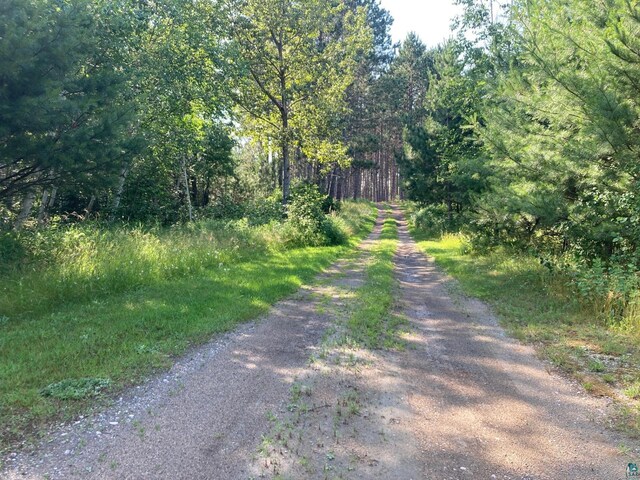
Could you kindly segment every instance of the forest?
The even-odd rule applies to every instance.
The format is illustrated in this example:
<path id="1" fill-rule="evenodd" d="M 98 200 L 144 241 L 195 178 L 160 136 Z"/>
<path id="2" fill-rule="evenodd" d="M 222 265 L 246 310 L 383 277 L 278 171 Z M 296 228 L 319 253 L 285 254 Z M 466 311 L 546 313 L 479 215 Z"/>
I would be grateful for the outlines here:
<path id="1" fill-rule="evenodd" d="M 76 376 L 101 374 L 103 352 L 128 351 L 109 368 L 131 381 L 204 337 L 260 312 L 343 255 L 372 228 L 372 202 L 401 202 L 414 228 L 437 238 L 454 233 L 463 252 L 481 256 L 497 252 L 534 262 L 606 322 L 634 330 L 640 318 L 640 3 L 636 0 L 456 0 L 464 11 L 453 23 L 450 38 L 437 46 L 426 46 L 415 33 L 394 44 L 389 33 L 393 19 L 377 0 L 3 0 L 0 4 L 0 329 L 1 378 L 15 375 L 17 366 L 37 362 L 48 367 L 27 373 L 17 382 L 0 382 L 3 430 L 15 432 L 57 407 L 45 403 L 36 386 L 71 375 L 54 364 L 64 355 L 79 356 L 83 345 L 51 347 L 52 339 L 76 332 L 96 355 L 93 366 L 78 365 Z M 176 300 L 162 288 L 209 276 L 223 274 L 231 308 L 247 308 L 211 327 L 195 315 L 186 330 L 176 333 L 169 324 L 153 330 L 159 345 L 147 350 L 148 325 L 141 320 L 140 334 L 119 344 L 130 317 L 114 318 L 108 334 L 98 339 L 88 325 L 106 309 L 124 308 L 141 289 L 154 289 L 160 306 Z M 236 284 L 261 292 L 249 306 Z M 43 347 L 37 359 L 24 360 L 33 342 Z M 17 387 L 22 381 L 30 385 L 27 393 Z M 132 374 L 127 358 L 140 367 Z M 32 408 L 27 418 L 15 415 Z"/>

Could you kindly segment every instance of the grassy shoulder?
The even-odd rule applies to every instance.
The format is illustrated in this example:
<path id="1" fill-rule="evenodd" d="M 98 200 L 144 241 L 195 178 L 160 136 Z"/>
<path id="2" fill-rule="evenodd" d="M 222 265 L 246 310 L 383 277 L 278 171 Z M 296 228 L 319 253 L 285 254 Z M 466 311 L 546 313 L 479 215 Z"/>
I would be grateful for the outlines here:
<path id="1" fill-rule="evenodd" d="M 640 414 L 636 400 L 640 399 L 640 357 L 639 334 L 599 320 L 597 314 L 587 305 L 580 302 L 570 287 L 567 278 L 549 272 L 536 258 L 503 250 L 497 250 L 485 255 L 471 253 L 462 236 L 450 235 L 434 238 L 412 228 L 412 234 L 420 249 L 435 259 L 436 263 L 457 280 L 460 289 L 466 294 L 483 300 L 491 305 L 510 334 L 523 341 L 535 345 L 540 355 L 580 382 L 585 389 L 594 395 L 611 397 L 619 402 L 618 416 L 615 420 L 619 428 L 635 436 L 640 435 Z"/>
<path id="2" fill-rule="evenodd" d="M 183 265 L 181 272 L 156 267 L 156 274 L 139 282 L 120 283 L 118 288 L 93 288 L 101 282 L 88 273 L 84 278 L 82 266 L 93 263 L 99 266 L 93 272 L 109 268 L 107 260 L 78 262 L 75 277 L 68 283 L 95 282 L 91 288 L 85 287 L 81 294 L 64 297 L 65 286 L 30 309 L 28 299 L 14 293 L 12 298 L 3 298 L 2 312 L 14 312 L 13 317 L 4 316 L 0 328 L 0 451 L 55 419 L 68 418 L 98 403 L 105 402 L 116 392 L 160 368 L 168 368 L 174 357 L 243 321 L 249 320 L 267 311 L 270 305 L 295 291 L 340 257 L 353 251 L 361 239 L 373 228 L 376 210 L 369 204 L 345 204 L 339 221 L 351 235 L 347 244 L 341 246 L 301 248 L 286 250 L 271 247 L 263 238 L 277 233 L 251 231 L 197 232 L 191 237 L 186 233 L 133 243 L 129 247 L 111 251 L 115 265 L 142 257 L 152 269 L 155 260 L 164 265 Z M 121 255 L 130 255 L 131 260 L 122 260 Z M 33 279 L 34 289 L 40 285 Z M 93 256 L 103 258 L 102 252 Z M 165 251 L 168 259 L 161 259 Z"/>

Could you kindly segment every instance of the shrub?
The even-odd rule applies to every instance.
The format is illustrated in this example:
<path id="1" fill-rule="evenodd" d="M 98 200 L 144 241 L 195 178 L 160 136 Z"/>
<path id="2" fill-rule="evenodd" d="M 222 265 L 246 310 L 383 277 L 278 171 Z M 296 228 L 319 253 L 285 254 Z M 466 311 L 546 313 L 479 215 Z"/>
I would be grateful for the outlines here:
<path id="1" fill-rule="evenodd" d="M 412 212 L 410 216 L 410 220 L 417 229 L 421 230 L 430 235 L 439 236 L 445 233 L 458 232 L 465 220 L 457 213 L 450 222 L 447 210 L 446 205 L 427 205 Z"/>
<path id="2" fill-rule="evenodd" d="M 294 247 L 332 245 L 339 244 L 345 241 L 346 235 L 341 230 L 338 223 L 328 218 L 324 211 L 324 207 L 328 204 L 326 196 L 321 193 L 316 185 L 306 184 L 301 184 L 293 189 L 287 210 L 287 220 L 285 224 L 284 237 L 286 245 Z"/>
<path id="3" fill-rule="evenodd" d="M 637 306 L 638 292 L 640 288 L 640 278 L 638 274 L 638 268 L 633 264 L 622 265 L 614 264 L 607 265 L 597 257 L 591 262 L 582 261 L 574 265 L 571 272 L 574 286 L 580 296 L 594 309 L 594 313 L 604 321 L 616 324 L 631 321 L 637 321 Z"/>
<path id="4" fill-rule="evenodd" d="M 286 215 L 282 203 L 282 192 L 276 191 L 270 197 L 253 200 L 247 210 L 247 217 L 250 225 L 264 225 L 274 221 L 282 221 Z"/>

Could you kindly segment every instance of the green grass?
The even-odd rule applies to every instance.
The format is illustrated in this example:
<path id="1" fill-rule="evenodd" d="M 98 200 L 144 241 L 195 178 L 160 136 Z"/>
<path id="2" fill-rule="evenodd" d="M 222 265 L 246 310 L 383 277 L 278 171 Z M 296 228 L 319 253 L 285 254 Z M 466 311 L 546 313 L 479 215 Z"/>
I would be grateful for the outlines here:
<path id="1" fill-rule="evenodd" d="M 463 293 L 483 300 L 491 305 L 510 334 L 523 341 L 537 346 L 540 354 L 566 373 L 573 376 L 593 394 L 616 397 L 615 389 L 629 392 L 628 397 L 635 397 L 640 378 L 640 335 L 621 330 L 599 319 L 588 305 L 582 304 L 572 289 L 568 279 L 559 274 L 552 274 L 533 257 L 501 249 L 482 255 L 472 253 L 461 235 L 450 235 L 434 238 L 413 229 L 412 234 L 420 249 L 435 259 L 436 263 L 457 280 L 457 286 Z M 620 427 L 635 435 L 640 435 L 640 421 L 630 416 L 640 413 L 633 405 L 619 418 Z M 604 355 L 611 360 L 606 363 L 600 360 Z"/>
<path id="2" fill-rule="evenodd" d="M 367 348 L 396 348 L 400 346 L 397 333 L 402 323 L 400 318 L 392 313 L 396 283 L 394 277 L 394 270 L 393 257 L 398 246 L 396 221 L 392 218 L 385 218 L 380 238 L 371 248 L 371 259 L 366 269 L 364 285 L 356 290 L 354 301 L 354 310 L 346 321 L 348 340 Z"/>
<path id="3" fill-rule="evenodd" d="M 339 257 L 352 252 L 359 240 L 371 230 L 376 213 L 369 204 L 346 204 L 342 216 L 344 223 L 350 226 L 352 238 L 345 246 L 305 248 L 283 251 L 269 247 L 266 243 L 253 247 L 242 238 L 258 238 L 258 233 L 241 233 L 234 242 L 232 233 L 226 233 L 228 239 L 220 243 L 212 233 L 208 249 L 203 246 L 198 252 L 219 251 L 216 262 L 205 262 L 180 274 L 158 275 L 146 283 L 132 282 L 111 290 L 98 290 L 94 296 L 84 293 L 65 301 L 56 294 L 49 302 L 37 303 L 33 309 L 23 307 L 28 304 L 22 297 L 4 298 L 4 308 L 11 312 L 10 301 L 15 301 L 17 314 L 0 324 L 0 451 L 55 419 L 71 417 L 158 369 L 170 366 L 174 358 L 191 346 L 206 342 L 215 334 L 229 330 L 239 323 L 253 318 L 267 311 L 270 305 L 307 283 Z M 106 388 L 87 390 L 91 395 L 76 395 L 83 385 L 99 384 Z M 118 255 L 129 255 L 135 248 L 112 252 L 114 263 L 123 264 Z M 166 248 L 162 237 L 154 240 L 161 251 Z M 63 395 L 43 395 L 48 385 L 51 392 L 62 391 Z M 197 244 L 207 239 L 196 231 Z M 180 237 L 183 243 L 190 240 L 184 232 Z M 65 394 L 69 385 L 76 389 Z M 145 241 L 138 244 L 145 248 L 149 244 Z"/>

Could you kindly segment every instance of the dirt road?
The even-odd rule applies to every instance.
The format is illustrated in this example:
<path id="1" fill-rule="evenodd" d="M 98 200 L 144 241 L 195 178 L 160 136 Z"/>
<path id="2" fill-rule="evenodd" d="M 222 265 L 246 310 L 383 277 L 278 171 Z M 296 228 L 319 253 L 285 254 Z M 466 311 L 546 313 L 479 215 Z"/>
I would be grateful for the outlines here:
<path id="1" fill-rule="evenodd" d="M 640 452 L 633 443 L 602 427 L 607 404 L 584 394 L 578 387 L 555 375 L 536 358 L 533 351 L 508 338 L 483 303 L 453 295 L 444 275 L 416 249 L 398 212 L 394 212 L 400 222 L 400 245 L 395 259 L 398 284 L 397 313 L 410 321 L 404 351 L 370 351 L 332 341 L 349 313 L 352 294 L 361 284 L 370 249 L 379 235 L 380 225 L 363 245 L 361 256 L 338 264 L 313 285 L 275 306 L 269 315 L 203 347 L 179 362 L 168 374 L 155 378 L 118 401 L 109 411 L 55 429 L 47 442 L 31 453 L 16 453 L 6 460 L 2 479 L 246 479 L 253 478 L 310 479 L 486 479 L 624 479 L 628 452 Z"/>

